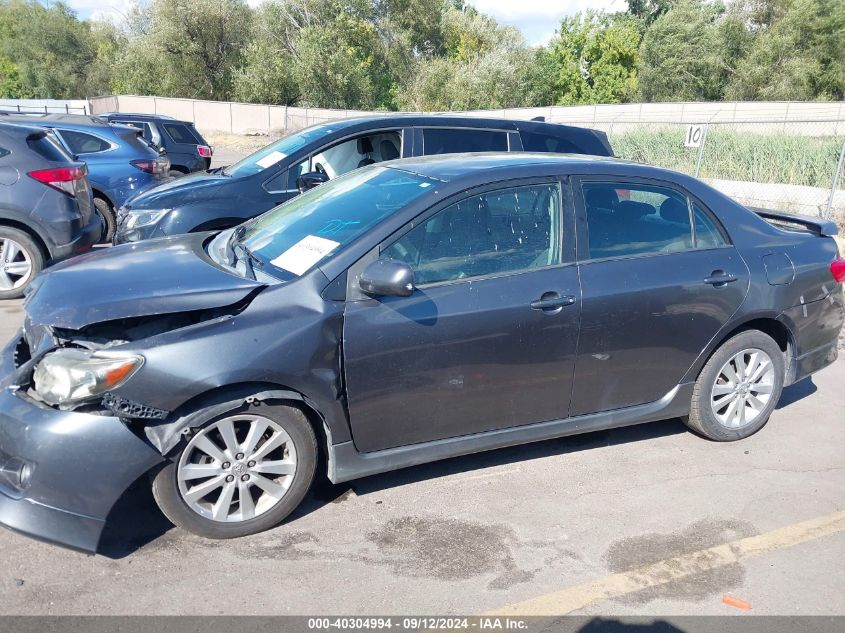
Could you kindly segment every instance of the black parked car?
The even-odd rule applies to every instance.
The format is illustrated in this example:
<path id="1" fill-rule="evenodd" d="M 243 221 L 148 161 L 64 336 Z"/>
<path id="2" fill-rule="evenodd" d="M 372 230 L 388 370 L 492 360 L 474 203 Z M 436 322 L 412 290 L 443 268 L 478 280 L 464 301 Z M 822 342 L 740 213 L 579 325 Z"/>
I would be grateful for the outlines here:
<path id="1" fill-rule="evenodd" d="M 343 120 L 309 127 L 275 142 L 231 166 L 157 187 L 128 201 L 119 214 L 115 244 L 162 236 L 232 227 L 298 195 L 301 191 L 363 166 L 402 157 L 481 151 L 532 151 L 588 154 L 611 157 L 612 153 L 605 134 L 594 130 L 541 122 L 450 116 L 393 115 Z"/>
<path id="2" fill-rule="evenodd" d="M 84 163 L 74 162 L 46 129 L 0 122 L 0 299 L 19 298 L 34 277 L 51 260 L 56 261 L 87 250 L 100 239 L 103 229 L 102 221 L 94 211 L 92 193 L 87 177 L 87 169 Z"/>
<path id="3" fill-rule="evenodd" d="M 0 522 L 25 533 L 84 550 L 95 551 L 106 515 L 128 485 L 151 470 L 155 499 L 173 523 L 212 539 L 245 535 L 273 527 L 297 507 L 311 485 L 322 449 L 331 481 L 338 482 L 430 461 L 510 445 L 679 416 L 708 439 L 723 441 L 745 438 L 764 426 L 784 387 L 835 361 L 843 313 L 844 260 L 838 258 L 832 222 L 767 213 L 770 222 L 689 176 L 628 162 L 535 154 L 484 154 L 400 160 L 343 175 L 238 228 L 108 249 L 43 274 L 27 299 L 25 328 L 0 357 Z"/>
<path id="4" fill-rule="evenodd" d="M 195 172 L 209 170 L 213 153 L 213 149 L 191 122 L 178 120 L 168 116 L 130 113 L 105 113 L 98 116 L 112 123 L 127 125 L 142 129 L 143 138 L 168 156 L 170 160 L 170 175 L 176 177 Z"/>

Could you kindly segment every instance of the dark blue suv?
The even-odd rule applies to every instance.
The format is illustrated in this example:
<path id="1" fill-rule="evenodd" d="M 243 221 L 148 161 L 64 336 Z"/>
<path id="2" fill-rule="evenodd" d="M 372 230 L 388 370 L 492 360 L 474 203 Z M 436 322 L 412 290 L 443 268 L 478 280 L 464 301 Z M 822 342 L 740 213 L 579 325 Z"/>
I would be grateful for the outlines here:
<path id="1" fill-rule="evenodd" d="M 75 159 L 87 163 L 89 181 L 93 192 L 95 208 L 104 223 L 103 240 L 110 241 L 116 225 L 115 212 L 128 198 L 162 182 L 168 176 L 169 159 L 160 155 L 142 137 L 138 129 L 126 126 L 117 126 L 97 117 L 79 115 L 50 114 L 2 117 L 4 122 L 17 123 L 51 129 L 55 137 Z"/>

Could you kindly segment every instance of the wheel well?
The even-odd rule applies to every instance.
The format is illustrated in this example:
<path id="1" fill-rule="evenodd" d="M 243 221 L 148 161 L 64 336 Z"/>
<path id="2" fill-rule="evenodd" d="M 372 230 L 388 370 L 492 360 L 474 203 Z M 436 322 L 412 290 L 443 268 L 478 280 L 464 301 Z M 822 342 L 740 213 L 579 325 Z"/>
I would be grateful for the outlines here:
<path id="1" fill-rule="evenodd" d="M 41 251 L 42 255 L 47 263 L 51 258 L 49 251 L 44 241 L 38 233 L 34 231 L 26 224 L 13 220 L 2 218 L 4 219 L 0 219 L 0 226 L 5 226 L 23 231 L 32 238 Z"/>
<path id="2" fill-rule="evenodd" d="M 758 330 L 770 336 L 778 345 L 783 353 L 789 352 L 792 344 L 792 339 L 790 331 L 783 323 L 771 318 L 760 318 L 744 323 L 728 334 L 723 341 L 742 331 L 751 330 Z"/>
<path id="3" fill-rule="evenodd" d="M 707 360 L 729 339 L 743 331 L 756 330 L 768 335 L 777 343 L 784 355 L 785 374 L 784 385 L 791 384 L 795 367 L 792 361 L 794 352 L 794 343 L 792 334 L 786 325 L 773 318 L 758 318 L 741 324 L 725 335 L 707 356 Z M 700 372 L 706 362 L 706 359 L 698 369 L 696 375 Z"/>
<path id="4" fill-rule="evenodd" d="M 177 422 L 192 411 L 223 403 L 246 402 L 254 395 L 270 392 L 287 392 L 292 395 L 288 398 L 282 395 L 263 398 L 262 402 L 273 402 L 282 403 L 299 409 L 305 416 L 313 428 L 318 444 L 318 448 L 322 457 L 327 455 L 328 439 L 325 428 L 323 416 L 319 412 L 309 401 L 305 395 L 293 389 L 273 383 L 247 382 L 234 384 L 212 390 L 195 396 L 183 404 L 171 413 L 170 421 Z"/>
<path id="5" fill-rule="evenodd" d="M 99 199 L 104 201 L 108 204 L 110 208 L 114 209 L 114 205 L 110 199 L 106 194 L 101 191 L 97 189 L 92 189 L 92 194 L 95 199 Z"/>
<path id="6" fill-rule="evenodd" d="M 196 233 L 215 230 L 224 230 L 235 226 L 242 223 L 245 220 L 238 218 L 223 218 L 208 221 L 197 226 L 190 230 L 191 233 Z"/>

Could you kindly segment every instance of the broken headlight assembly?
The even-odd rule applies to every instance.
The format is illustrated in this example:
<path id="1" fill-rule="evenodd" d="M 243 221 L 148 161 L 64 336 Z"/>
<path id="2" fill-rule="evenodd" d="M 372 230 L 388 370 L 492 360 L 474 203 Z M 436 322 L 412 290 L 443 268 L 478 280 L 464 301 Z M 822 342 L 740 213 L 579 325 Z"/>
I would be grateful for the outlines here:
<path id="1" fill-rule="evenodd" d="M 99 352 L 78 348 L 65 348 L 47 354 L 37 365 L 33 374 L 34 391 L 47 404 L 60 407 L 84 401 L 103 394 L 127 381 L 143 364 L 144 358 L 140 355 Z"/>

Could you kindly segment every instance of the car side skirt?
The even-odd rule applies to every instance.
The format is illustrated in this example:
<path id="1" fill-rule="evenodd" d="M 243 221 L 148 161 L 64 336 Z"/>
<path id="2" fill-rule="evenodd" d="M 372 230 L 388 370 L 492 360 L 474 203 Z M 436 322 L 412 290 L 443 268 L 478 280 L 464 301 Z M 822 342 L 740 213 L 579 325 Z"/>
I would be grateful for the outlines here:
<path id="1" fill-rule="evenodd" d="M 508 428 L 365 453 L 358 452 L 353 441 L 328 446 L 328 477 L 333 484 L 444 459 L 511 446 L 579 434 L 633 425 L 688 415 L 694 383 L 678 384 L 663 397 L 655 402 L 604 412 Z"/>

